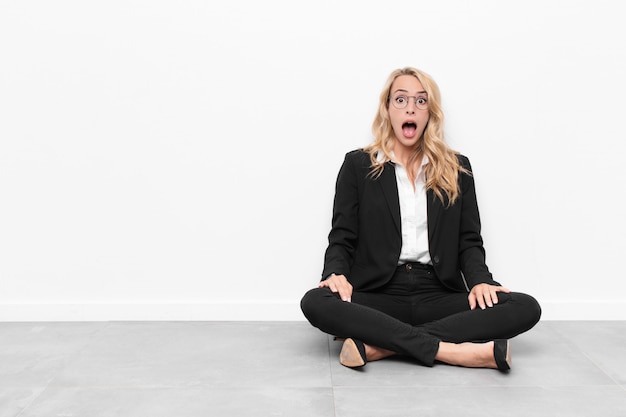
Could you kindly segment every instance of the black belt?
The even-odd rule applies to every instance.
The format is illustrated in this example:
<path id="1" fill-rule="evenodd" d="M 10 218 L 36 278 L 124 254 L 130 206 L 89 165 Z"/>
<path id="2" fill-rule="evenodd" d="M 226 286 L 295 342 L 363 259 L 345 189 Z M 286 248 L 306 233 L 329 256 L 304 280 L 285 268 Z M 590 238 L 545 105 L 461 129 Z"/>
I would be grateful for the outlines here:
<path id="1" fill-rule="evenodd" d="M 417 269 L 424 270 L 432 270 L 434 269 L 432 265 L 428 264 L 424 264 L 419 262 L 407 262 L 403 264 L 402 264 L 397 267 L 398 270 L 402 269 L 407 270 Z"/>

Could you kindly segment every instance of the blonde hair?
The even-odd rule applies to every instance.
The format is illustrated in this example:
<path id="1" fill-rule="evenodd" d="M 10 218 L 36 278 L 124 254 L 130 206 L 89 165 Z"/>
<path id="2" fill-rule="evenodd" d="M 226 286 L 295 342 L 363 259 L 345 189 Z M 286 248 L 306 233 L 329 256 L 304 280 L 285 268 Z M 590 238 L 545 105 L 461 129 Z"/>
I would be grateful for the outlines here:
<path id="1" fill-rule="evenodd" d="M 378 111 L 374 120 L 372 127 L 374 142 L 363 149 L 370 155 L 372 167 L 371 175 L 376 178 L 381 174 L 386 163 L 390 161 L 396 138 L 390 121 L 388 109 L 391 90 L 392 85 L 396 78 L 402 75 L 411 75 L 416 77 L 427 93 L 428 101 L 429 120 L 415 151 L 410 157 L 408 165 L 410 167 L 423 155 L 427 156 L 429 161 L 425 168 L 426 188 L 431 189 L 444 205 L 447 196 L 447 205 L 453 204 L 459 196 L 458 176 L 460 171 L 469 174 L 469 171 L 461 166 L 457 157 L 458 153 L 447 146 L 444 140 L 443 127 L 444 117 L 441 107 L 440 91 L 434 80 L 427 74 L 415 68 L 408 67 L 392 71 L 380 95 Z"/>

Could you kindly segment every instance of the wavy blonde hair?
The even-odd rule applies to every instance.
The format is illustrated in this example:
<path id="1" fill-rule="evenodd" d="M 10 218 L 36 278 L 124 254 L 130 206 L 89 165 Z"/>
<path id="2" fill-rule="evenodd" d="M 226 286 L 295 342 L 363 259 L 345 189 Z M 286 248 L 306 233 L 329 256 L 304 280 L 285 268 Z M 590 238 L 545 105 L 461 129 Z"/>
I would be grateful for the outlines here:
<path id="1" fill-rule="evenodd" d="M 414 153 L 410 157 L 407 165 L 411 166 L 425 154 L 428 158 L 428 163 L 425 167 L 426 188 L 431 189 L 441 201 L 449 206 L 455 202 L 460 193 L 458 181 L 459 171 L 470 174 L 458 161 L 457 152 L 448 147 L 444 140 L 443 127 L 444 117 L 441 107 L 440 91 L 434 80 L 427 74 L 415 68 L 407 67 L 392 71 L 380 95 L 378 111 L 374 120 L 372 127 L 374 142 L 363 149 L 370 155 L 372 167 L 371 176 L 376 177 L 380 176 L 387 162 L 391 161 L 391 155 L 396 139 L 390 120 L 388 110 L 392 85 L 396 78 L 402 75 L 411 75 L 416 77 L 427 93 L 428 101 L 429 120 Z"/>

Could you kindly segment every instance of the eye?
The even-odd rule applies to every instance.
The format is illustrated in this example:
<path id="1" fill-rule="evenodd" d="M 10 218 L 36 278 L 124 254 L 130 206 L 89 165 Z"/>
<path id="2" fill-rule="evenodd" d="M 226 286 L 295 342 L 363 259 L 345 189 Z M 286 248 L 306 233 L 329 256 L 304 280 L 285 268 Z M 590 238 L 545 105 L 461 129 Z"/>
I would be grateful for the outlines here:
<path id="1" fill-rule="evenodd" d="M 418 97 L 417 100 L 417 104 L 419 104 L 423 105 L 427 104 L 428 101 L 427 98 L 423 97 Z"/>
<path id="2" fill-rule="evenodd" d="M 407 101 L 407 97 L 403 95 L 399 95 L 401 96 L 396 96 L 395 99 L 394 99 L 397 104 L 405 104 Z"/>

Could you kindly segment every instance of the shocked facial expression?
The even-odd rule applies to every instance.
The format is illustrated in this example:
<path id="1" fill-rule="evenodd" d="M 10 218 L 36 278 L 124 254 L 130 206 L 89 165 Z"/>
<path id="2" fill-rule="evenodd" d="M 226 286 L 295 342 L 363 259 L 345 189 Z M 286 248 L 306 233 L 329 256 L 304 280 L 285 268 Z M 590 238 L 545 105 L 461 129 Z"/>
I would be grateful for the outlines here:
<path id="1" fill-rule="evenodd" d="M 396 78 L 392 84 L 390 91 L 388 110 L 391 123 L 396 139 L 394 150 L 396 154 L 414 151 L 419 143 L 429 119 L 428 100 L 428 96 L 421 83 L 415 76 L 409 75 L 401 75 Z"/>

